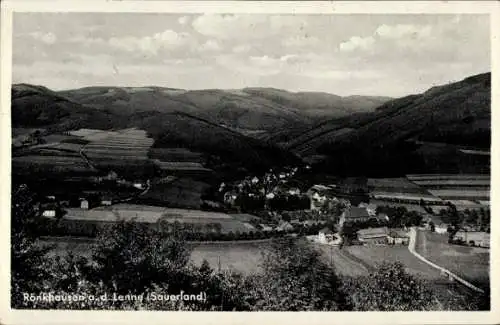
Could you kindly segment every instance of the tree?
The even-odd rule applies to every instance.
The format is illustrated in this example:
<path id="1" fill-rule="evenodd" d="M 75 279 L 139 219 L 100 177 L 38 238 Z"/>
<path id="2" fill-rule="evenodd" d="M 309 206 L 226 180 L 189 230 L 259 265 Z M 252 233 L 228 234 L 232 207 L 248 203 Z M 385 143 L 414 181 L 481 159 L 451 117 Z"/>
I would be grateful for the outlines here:
<path id="1" fill-rule="evenodd" d="M 333 269 L 323 262 L 318 252 L 305 241 L 297 241 L 290 238 L 282 238 L 272 242 L 269 251 L 263 254 L 263 273 L 250 277 L 246 301 L 246 305 L 250 310 L 277 311 L 324 310 L 335 310 L 344 309 L 345 295 L 340 289 L 341 284 Z"/>
<path id="2" fill-rule="evenodd" d="M 406 272 L 403 263 L 396 262 L 391 264 L 386 263 L 379 266 L 375 272 L 367 277 L 346 280 L 346 286 L 345 290 L 351 293 L 350 297 L 352 306 L 355 311 L 412 311 L 435 310 L 439 310 L 439 305 L 431 289 L 426 286 L 424 282 Z"/>
<path id="3" fill-rule="evenodd" d="M 121 293 L 133 292 L 134 293 L 143 292 L 145 288 L 150 287 L 154 283 L 165 283 L 174 288 L 178 288 L 183 285 L 184 271 L 189 259 L 189 253 L 183 241 L 175 238 L 163 238 L 159 232 L 151 229 L 146 225 L 133 222 L 126 222 L 122 221 L 113 225 L 100 233 L 92 257 L 95 266 L 90 277 L 101 280 L 108 286 Z"/>
<path id="4" fill-rule="evenodd" d="M 429 224 L 430 230 L 431 232 L 435 232 L 435 225 L 433 221 L 430 221 Z"/>
<path id="5" fill-rule="evenodd" d="M 11 213 L 11 306 L 17 309 L 26 305 L 23 299 L 23 293 L 42 292 L 45 281 L 49 279 L 49 262 L 47 254 L 51 247 L 41 247 L 36 244 L 40 228 L 40 220 L 39 215 L 34 209 L 35 201 L 34 194 L 30 192 L 27 186 L 22 185 L 13 190 Z"/>

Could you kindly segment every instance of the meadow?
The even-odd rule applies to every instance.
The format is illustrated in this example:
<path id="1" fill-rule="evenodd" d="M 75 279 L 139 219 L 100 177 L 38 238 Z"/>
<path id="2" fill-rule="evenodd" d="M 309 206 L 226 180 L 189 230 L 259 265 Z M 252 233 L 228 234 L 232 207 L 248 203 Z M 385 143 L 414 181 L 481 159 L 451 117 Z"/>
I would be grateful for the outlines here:
<path id="1" fill-rule="evenodd" d="M 445 268 L 476 285 L 481 286 L 489 284 L 490 272 L 490 262 L 489 264 L 490 255 L 488 249 L 463 246 L 448 244 L 448 236 L 429 232 L 419 231 L 417 237 L 416 250 L 423 256 L 433 262 Z"/>
<path id="2" fill-rule="evenodd" d="M 355 257 L 361 260 L 372 267 L 375 267 L 381 263 L 386 262 L 400 262 L 404 264 L 410 274 L 418 275 L 425 279 L 437 279 L 442 278 L 439 271 L 421 261 L 411 254 L 406 246 L 398 246 L 352 246 L 344 247 L 347 251 Z"/>
<path id="3" fill-rule="evenodd" d="M 219 261 L 221 270 L 236 270 L 248 274 L 261 271 L 260 265 L 262 254 L 266 249 L 268 242 L 262 240 L 261 242 L 249 243 L 226 242 L 218 243 L 188 243 L 188 247 L 191 252 L 191 261 L 196 265 L 201 265 L 204 259 L 208 261 L 211 267 L 215 269 L 219 268 Z M 51 237 L 39 240 L 37 244 L 40 246 L 50 246 L 54 248 L 49 253 L 50 256 L 64 256 L 71 252 L 75 255 L 91 258 L 95 241 L 90 239 L 70 238 L 55 238 Z"/>

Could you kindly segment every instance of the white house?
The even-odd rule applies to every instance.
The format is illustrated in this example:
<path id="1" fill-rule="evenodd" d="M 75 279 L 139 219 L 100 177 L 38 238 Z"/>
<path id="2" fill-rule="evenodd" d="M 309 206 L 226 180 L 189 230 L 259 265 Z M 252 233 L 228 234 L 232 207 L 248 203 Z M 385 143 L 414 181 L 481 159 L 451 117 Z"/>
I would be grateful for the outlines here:
<path id="1" fill-rule="evenodd" d="M 318 232 L 318 235 L 317 240 L 319 243 L 332 245 L 336 246 L 341 245 L 343 241 L 342 236 L 341 236 L 337 233 L 335 233 L 327 227 L 325 227 Z"/>
<path id="2" fill-rule="evenodd" d="M 44 210 L 42 214 L 42 216 L 50 218 L 54 218 L 56 215 L 56 211 L 52 209 L 48 210 Z"/>
<path id="3" fill-rule="evenodd" d="M 318 232 L 318 241 L 322 243 L 326 243 L 332 240 L 333 236 L 333 231 L 327 227 L 325 227 Z"/>
<path id="4" fill-rule="evenodd" d="M 106 206 L 111 206 L 112 204 L 112 199 L 108 197 L 103 197 L 101 201 L 101 205 Z"/>
<path id="5" fill-rule="evenodd" d="M 254 176 L 251 180 L 252 184 L 257 184 L 259 182 L 259 178 L 255 176 L 255 178 Z"/>
<path id="6" fill-rule="evenodd" d="M 300 193 L 300 189 L 293 187 L 295 188 L 291 188 L 288 190 L 288 194 L 293 195 L 300 195 L 301 191 Z"/>
<path id="7" fill-rule="evenodd" d="M 434 231 L 439 234 L 446 234 L 448 231 L 448 225 L 443 223 L 442 224 L 436 225 L 435 226 Z"/>
<path id="8" fill-rule="evenodd" d="M 83 209 L 89 209 L 89 201 L 85 199 L 84 199 L 80 201 L 80 208 Z"/>
<path id="9" fill-rule="evenodd" d="M 275 194 L 271 192 L 272 193 L 268 193 L 266 196 L 267 199 L 273 199 L 275 196 Z"/>

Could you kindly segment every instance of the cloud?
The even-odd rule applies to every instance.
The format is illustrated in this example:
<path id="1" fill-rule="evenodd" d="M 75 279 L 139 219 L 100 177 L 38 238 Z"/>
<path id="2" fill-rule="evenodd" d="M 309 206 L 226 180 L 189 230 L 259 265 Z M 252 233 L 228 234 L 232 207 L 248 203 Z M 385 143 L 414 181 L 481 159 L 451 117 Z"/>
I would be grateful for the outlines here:
<path id="1" fill-rule="evenodd" d="M 166 30 L 151 36 L 139 37 L 113 37 L 109 39 L 109 45 L 119 49 L 131 52 L 139 51 L 144 53 L 156 55 L 161 50 L 175 50 L 184 47 L 194 45 L 193 40 L 188 33 L 178 33 L 172 30 Z"/>
<path id="2" fill-rule="evenodd" d="M 432 30 L 432 26 L 428 25 L 421 26 L 423 25 L 402 24 L 392 25 L 383 24 L 376 29 L 375 34 L 382 39 L 387 38 L 391 39 L 412 38 L 423 38 L 431 36 Z"/>
<path id="3" fill-rule="evenodd" d="M 349 52 L 360 49 L 363 50 L 368 50 L 372 48 L 374 46 L 375 42 L 375 38 L 371 36 L 367 37 L 352 36 L 348 41 L 340 43 L 339 47 L 340 51 L 345 52 Z"/>
<path id="4" fill-rule="evenodd" d="M 36 31 L 38 32 L 34 32 L 30 33 L 30 37 L 31 36 L 35 39 L 44 43 L 50 45 L 54 44 L 57 40 L 57 38 L 55 34 L 51 32 L 44 33 L 42 32 Z"/>
<path id="5" fill-rule="evenodd" d="M 238 45 L 232 48 L 232 50 L 233 53 L 245 53 L 249 52 L 252 48 L 251 46 L 247 45 Z"/>
<path id="6" fill-rule="evenodd" d="M 305 28 L 307 24 L 303 17 L 286 15 L 270 15 L 244 14 L 240 15 L 228 14 L 206 14 L 196 17 L 192 22 L 192 27 L 199 33 L 203 35 L 219 39 L 227 40 L 256 39 L 268 38 L 281 32 L 294 32 L 296 33 Z"/>
<path id="7" fill-rule="evenodd" d="M 178 19 L 178 23 L 182 25 L 186 25 L 189 21 L 189 17 L 185 16 L 183 16 Z"/>
<path id="8" fill-rule="evenodd" d="M 286 47 L 296 47 L 300 48 L 305 47 L 307 48 L 312 47 L 317 45 L 321 42 L 320 41 L 317 37 L 313 36 L 305 35 L 295 35 L 297 36 L 293 36 L 283 39 L 282 44 Z"/>
<path id="9" fill-rule="evenodd" d="M 205 52 L 216 52 L 221 50 L 222 49 L 219 43 L 215 40 L 207 40 L 206 42 L 202 44 L 199 48 L 200 51 Z"/>

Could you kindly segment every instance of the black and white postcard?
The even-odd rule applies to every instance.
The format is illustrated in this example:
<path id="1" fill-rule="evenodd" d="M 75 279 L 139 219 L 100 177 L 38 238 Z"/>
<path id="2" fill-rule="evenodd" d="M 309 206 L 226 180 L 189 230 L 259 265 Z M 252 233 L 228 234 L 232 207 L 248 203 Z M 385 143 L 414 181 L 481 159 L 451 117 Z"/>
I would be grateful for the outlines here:
<path id="1" fill-rule="evenodd" d="M 498 225 L 495 229 L 494 178 L 494 105 L 498 105 L 498 67 L 499 7 L 497 2 L 306 2 L 34 1 L 2 2 L 1 220 L 2 236 L 2 324 L 87 322 L 96 319 L 119 322 L 250 323 L 256 322 L 379 323 L 498 323 L 498 276 Z"/>

